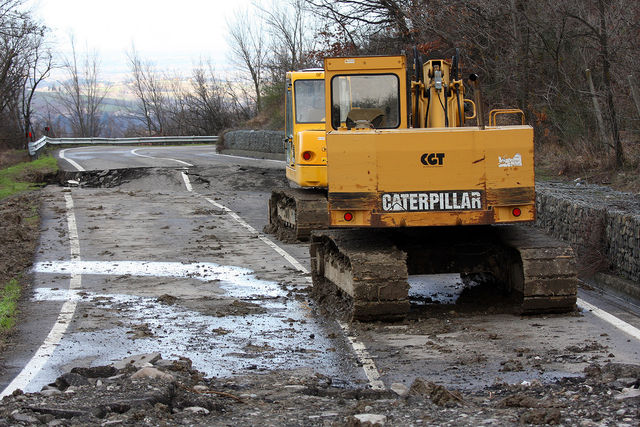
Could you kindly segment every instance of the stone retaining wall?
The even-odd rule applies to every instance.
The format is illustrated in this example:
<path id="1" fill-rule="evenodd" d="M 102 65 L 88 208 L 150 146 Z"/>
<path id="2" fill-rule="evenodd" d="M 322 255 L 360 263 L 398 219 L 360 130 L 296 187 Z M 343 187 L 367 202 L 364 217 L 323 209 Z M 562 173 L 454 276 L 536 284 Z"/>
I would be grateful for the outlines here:
<path id="1" fill-rule="evenodd" d="M 225 132 L 222 136 L 221 149 L 234 151 L 279 154 L 283 156 L 284 152 L 283 142 L 284 136 L 284 132 L 280 131 L 256 130 L 237 130 Z"/>
<path id="2" fill-rule="evenodd" d="M 640 197 L 634 194 L 617 192 L 606 187 L 585 185 L 550 183 L 537 183 L 537 225 L 555 236 L 572 244 L 576 250 L 583 269 L 589 274 L 603 269 L 611 271 L 640 285 Z"/>

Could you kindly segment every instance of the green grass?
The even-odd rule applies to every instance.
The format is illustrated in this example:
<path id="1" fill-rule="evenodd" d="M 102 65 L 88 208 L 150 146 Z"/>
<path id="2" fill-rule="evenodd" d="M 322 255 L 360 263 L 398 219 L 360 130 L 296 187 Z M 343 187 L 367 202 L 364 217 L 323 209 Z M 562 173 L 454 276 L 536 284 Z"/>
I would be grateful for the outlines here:
<path id="1" fill-rule="evenodd" d="M 51 156 L 45 156 L 37 160 L 29 162 L 25 162 L 0 170 L 0 200 L 12 195 L 22 192 L 38 188 L 44 185 L 44 179 L 47 174 L 55 173 L 58 169 L 57 164 L 57 160 Z"/>
<path id="2" fill-rule="evenodd" d="M 4 286 L 0 291 L 0 333 L 6 333 L 15 326 L 16 319 L 15 318 L 16 314 L 17 302 L 20 296 L 20 287 L 18 282 L 16 279 L 12 279 L 9 283 Z"/>

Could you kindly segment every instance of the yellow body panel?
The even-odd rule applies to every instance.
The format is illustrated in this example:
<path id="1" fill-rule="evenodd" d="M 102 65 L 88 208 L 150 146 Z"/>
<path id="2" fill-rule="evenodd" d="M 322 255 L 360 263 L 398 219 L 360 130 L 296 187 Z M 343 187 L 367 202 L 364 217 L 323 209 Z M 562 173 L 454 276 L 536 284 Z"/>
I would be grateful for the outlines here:
<path id="1" fill-rule="evenodd" d="M 291 96 L 287 96 L 287 103 L 292 103 L 287 112 L 291 121 L 290 138 L 285 139 L 286 167 L 286 175 L 289 180 L 302 187 L 327 187 L 326 168 L 327 159 L 326 154 L 326 142 L 324 126 L 324 120 L 316 123 L 297 123 L 296 108 L 304 106 L 296 106 L 295 85 L 296 81 L 305 80 L 324 80 L 324 71 L 297 71 L 287 73 L 288 89 Z M 305 152 L 309 152 L 310 158 L 306 160 L 302 157 Z"/>
<path id="2" fill-rule="evenodd" d="M 535 217 L 535 202 L 533 130 L 530 126 L 478 127 L 459 127 L 457 99 L 449 99 L 449 127 L 433 127 L 444 120 L 444 110 L 429 109 L 428 124 L 422 106 L 420 128 L 408 128 L 405 58 L 401 56 L 379 57 L 326 58 L 324 72 L 293 72 L 287 74 L 289 99 L 294 99 L 295 80 L 325 78 L 325 99 L 332 100 L 332 79 L 338 77 L 336 89 L 341 93 L 337 106 L 327 101 L 322 125 L 297 123 L 292 118 L 287 143 L 287 178 L 301 187 L 327 187 L 331 226 L 383 227 L 469 225 L 533 221 Z M 394 129 L 368 129 L 348 124 L 349 118 L 366 123 L 381 112 L 356 103 L 356 95 L 346 89 L 356 75 L 379 76 L 393 75 L 397 77 L 399 113 Z M 442 67 L 448 76 L 449 64 L 443 62 Z M 306 161 L 302 156 L 305 151 L 312 153 Z M 332 111 L 337 107 L 339 112 L 332 118 Z M 437 92 L 430 85 L 432 96 Z M 444 85 L 452 84 L 445 78 Z M 348 110 L 347 119 L 342 114 Z"/>
<path id="3" fill-rule="evenodd" d="M 508 222 L 531 221 L 535 219 L 534 193 L 533 129 L 529 125 L 480 129 L 475 127 L 348 131 L 340 130 L 327 133 L 328 158 L 329 204 L 332 226 L 373 226 L 378 227 L 486 224 Z M 344 215 L 348 211 L 354 216 L 352 221 L 344 221 Z M 516 218 L 512 212 L 517 206 L 522 214 Z"/>

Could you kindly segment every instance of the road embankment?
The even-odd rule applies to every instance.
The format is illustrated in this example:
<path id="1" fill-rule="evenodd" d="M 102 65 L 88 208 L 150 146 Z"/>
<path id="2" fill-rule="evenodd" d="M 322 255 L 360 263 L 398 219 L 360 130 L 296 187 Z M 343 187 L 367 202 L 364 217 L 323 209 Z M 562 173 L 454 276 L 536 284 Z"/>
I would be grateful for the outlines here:
<path id="1" fill-rule="evenodd" d="M 626 288 L 625 292 L 640 297 L 640 199 L 637 195 L 616 191 L 607 187 L 577 183 L 537 183 L 537 225 L 554 236 L 572 244 L 576 252 L 585 275 L 606 271 L 622 278 Z"/>

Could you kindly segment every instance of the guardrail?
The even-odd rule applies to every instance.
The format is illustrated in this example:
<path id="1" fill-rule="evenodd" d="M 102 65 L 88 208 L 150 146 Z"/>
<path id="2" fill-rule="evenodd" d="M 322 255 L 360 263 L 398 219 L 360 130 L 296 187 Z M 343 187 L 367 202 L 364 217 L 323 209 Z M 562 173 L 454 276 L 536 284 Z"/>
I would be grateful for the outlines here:
<path id="1" fill-rule="evenodd" d="M 34 142 L 28 143 L 29 154 L 33 157 L 37 157 L 41 150 L 48 145 L 98 145 L 102 144 L 106 145 L 115 144 L 129 145 L 142 144 L 178 144 L 201 143 L 218 143 L 219 136 L 173 136 L 151 137 L 121 138 L 51 138 L 45 136 Z"/>

